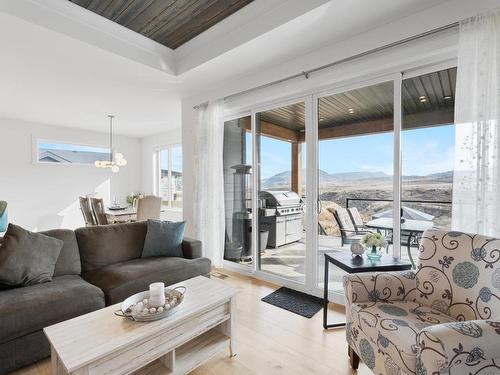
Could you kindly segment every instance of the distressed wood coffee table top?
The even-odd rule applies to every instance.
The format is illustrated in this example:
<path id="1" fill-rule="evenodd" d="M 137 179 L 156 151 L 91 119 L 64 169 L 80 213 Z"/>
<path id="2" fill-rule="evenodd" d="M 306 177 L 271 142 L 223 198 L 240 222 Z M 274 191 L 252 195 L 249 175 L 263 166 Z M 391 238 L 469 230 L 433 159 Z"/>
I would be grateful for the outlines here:
<path id="1" fill-rule="evenodd" d="M 184 298 L 177 312 L 166 318 L 151 322 L 137 322 L 115 316 L 114 312 L 120 309 L 120 303 L 45 328 L 44 331 L 52 347 L 52 366 L 61 369 L 54 373 L 76 373 L 80 374 L 99 373 L 90 369 L 104 366 L 101 362 L 119 357 L 120 353 L 124 355 L 129 352 L 130 360 L 137 356 L 143 366 L 159 357 L 155 347 L 164 347 L 166 351 L 163 355 L 181 345 L 216 326 L 231 341 L 230 348 L 234 353 L 234 329 L 231 333 L 234 319 L 234 300 L 237 290 L 219 281 L 200 276 L 175 284 L 170 287 L 183 285 L 187 288 Z M 138 369 L 131 366 L 129 371 L 119 371 L 110 368 L 109 373 L 128 373 Z M 166 336 L 174 335 L 168 341 Z M 168 347 L 170 342 L 174 348 Z"/>

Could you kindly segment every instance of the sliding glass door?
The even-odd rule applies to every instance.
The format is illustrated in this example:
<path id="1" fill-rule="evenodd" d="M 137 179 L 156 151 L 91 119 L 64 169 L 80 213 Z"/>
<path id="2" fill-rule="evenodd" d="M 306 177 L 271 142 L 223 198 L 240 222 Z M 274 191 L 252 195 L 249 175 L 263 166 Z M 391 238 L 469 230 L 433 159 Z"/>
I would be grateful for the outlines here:
<path id="1" fill-rule="evenodd" d="M 318 194 L 319 210 L 317 223 L 318 233 L 317 266 L 317 286 L 324 287 L 324 253 L 350 252 L 350 246 L 355 243 L 359 243 L 362 236 L 369 231 L 381 233 L 389 239 L 393 214 L 394 166 L 394 81 L 388 81 L 329 95 L 318 97 L 317 145 L 318 151 Z M 329 279 L 329 289 L 342 292 L 342 273 L 340 269 L 331 269 Z"/>
<path id="2" fill-rule="evenodd" d="M 421 74 L 413 74 L 405 75 L 402 86 L 402 107 L 401 156 L 401 244 L 396 250 L 402 257 L 416 264 L 418 256 L 418 247 L 423 231 L 429 228 L 451 229 L 452 213 L 452 199 L 454 168 L 455 137 L 454 108 L 456 67 Z"/>
<path id="3" fill-rule="evenodd" d="M 306 279 L 306 243 L 305 208 L 306 204 L 305 177 L 305 129 L 306 107 L 304 101 L 275 107 L 256 113 L 255 118 L 256 149 L 258 166 L 258 215 L 257 219 L 258 233 L 258 245 L 257 253 L 259 270 L 296 283 L 304 284 Z"/>
<path id="4" fill-rule="evenodd" d="M 224 181 L 225 227 L 225 238 L 224 259 L 235 264 L 246 265 L 251 265 L 253 260 L 252 239 L 252 150 L 251 116 L 245 116 L 226 121 L 224 125 L 224 140 L 223 159 Z"/>
<path id="5" fill-rule="evenodd" d="M 225 259 L 234 263 L 249 265 L 256 274 L 279 283 L 318 294 L 324 286 L 324 256 L 336 252 L 350 252 L 352 244 L 358 244 L 366 233 L 379 233 L 387 241 L 381 252 L 416 263 L 422 233 L 429 228 L 451 229 L 452 218 L 452 203 L 455 140 L 454 103 L 456 67 L 398 73 L 365 83 L 356 83 L 344 89 L 334 89 L 276 105 L 252 109 L 250 115 L 229 120 L 225 124 L 224 158 L 226 211 L 226 236 Z M 332 297 L 342 294 L 342 271 L 332 269 L 328 281 Z"/>

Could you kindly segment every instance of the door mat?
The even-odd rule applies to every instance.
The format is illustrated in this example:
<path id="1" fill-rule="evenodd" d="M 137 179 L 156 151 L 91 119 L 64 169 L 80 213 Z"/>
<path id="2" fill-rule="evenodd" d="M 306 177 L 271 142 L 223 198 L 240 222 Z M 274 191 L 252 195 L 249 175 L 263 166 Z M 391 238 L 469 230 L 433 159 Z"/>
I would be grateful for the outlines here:
<path id="1" fill-rule="evenodd" d="M 307 318 L 311 318 L 319 311 L 323 308 L 323 299 L 284 287 L 282 287 L 261 299 L 262 301 L 289 311 Z"/>

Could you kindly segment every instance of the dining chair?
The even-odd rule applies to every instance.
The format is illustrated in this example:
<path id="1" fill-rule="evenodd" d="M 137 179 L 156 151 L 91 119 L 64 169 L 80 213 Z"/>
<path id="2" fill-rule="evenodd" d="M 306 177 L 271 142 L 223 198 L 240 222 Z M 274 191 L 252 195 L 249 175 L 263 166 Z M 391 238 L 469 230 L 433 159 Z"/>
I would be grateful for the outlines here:
<path id="1" fill-rule="evenodd" d="M 144 221 L 150 219 L 160 219 L 161 207 L 161 197 L 151 195 L 148 196 L 140 197 L 137 202 L 137 212 L 136 221 Z"/>
<path id="2" fill-rule="evenodd" d="M 108 221 L 105 211 L 103 200 L 104 199 L 98 198 L 90 198 L 91 205 L 94 216 L 96 220 L 97 225 L 105 225 L 109 224 Z"/>
<path id="3" fill-rule="evenodd" d="M 89 198 L 80 196 L 79 199 L 80 210 L 81 210 L 84 220 L 86 226 L 90 226 L 98 224 L 97 223 L 92 210 L 89 200 Z"/>

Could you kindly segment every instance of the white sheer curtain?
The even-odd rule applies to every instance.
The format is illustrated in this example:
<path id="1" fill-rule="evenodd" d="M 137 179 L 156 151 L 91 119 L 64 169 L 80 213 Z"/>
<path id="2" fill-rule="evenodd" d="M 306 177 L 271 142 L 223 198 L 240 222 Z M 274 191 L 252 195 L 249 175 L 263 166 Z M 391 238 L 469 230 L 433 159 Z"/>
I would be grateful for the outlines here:
<path id="1" fill-rule="evenodd" d="M 495 236 L 500 236 L 500 170 L 499 149 L 500 135 L 499 127 L 500 115 L 499 111 L 500 101 L 500 10 L 476 16 L 461 22 L 460 27 L 458 65 L 455 110 L 456 136 L 452 223 L 453 229 L 463 231 Z"/>
<path id="2" fill-rule="evenodd" d="M 195 229 L 197 236 L 202 242 L 204 256 L 210 258 L 214 267 L 222 267 L 224 248 L 224 195 L 223 172 L 223 136 L 224 132 L 223 109 L 223 101 L 207 103 L 209 104 L 198 109 L 198 115 L 193 134 L 195 141 L 194 158 L 195 162 L 193 216 L 195 220 Z"/>

